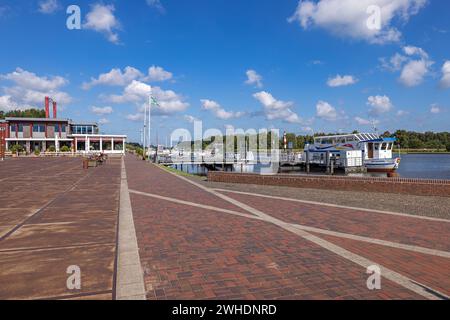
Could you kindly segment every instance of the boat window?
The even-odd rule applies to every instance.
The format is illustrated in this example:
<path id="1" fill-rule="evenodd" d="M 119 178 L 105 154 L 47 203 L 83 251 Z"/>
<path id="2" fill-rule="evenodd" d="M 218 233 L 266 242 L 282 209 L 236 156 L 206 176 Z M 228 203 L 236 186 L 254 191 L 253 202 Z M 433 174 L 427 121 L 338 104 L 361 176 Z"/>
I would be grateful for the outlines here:
<path id="1" fill-rule="evenodd" d="M 387 144 L 386 143 L 382 143 L 381 148 L 382 151 L 385 151 L 387 147 Z"/>
<path id="2" fill-rule="evenodd" d="M 377 151 L 379 151 L 379 144 L 377 143 L 375 144 L 374 145 L 374 149 Z"/>

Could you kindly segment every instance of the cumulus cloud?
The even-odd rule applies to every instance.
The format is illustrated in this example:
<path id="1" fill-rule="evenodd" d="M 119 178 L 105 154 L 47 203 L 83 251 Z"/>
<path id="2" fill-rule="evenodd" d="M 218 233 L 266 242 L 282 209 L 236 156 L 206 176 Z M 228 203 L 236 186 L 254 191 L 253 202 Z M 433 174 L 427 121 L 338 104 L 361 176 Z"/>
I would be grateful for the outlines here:
<path id="1" fill-rule="evenodd" d="M 430 73 L 430 69 L 434 62 L 430 60 L 429 56 L 426 51 L 421 48 L 413 46 L 405 46 L 403 49 L 403 54 L 397 53 L 388 60 L 385 58 L 380 59 L 382 68 L 393 72 L 402 70 L 398 81 L 407 87 L 412 87 L 417 86 L 423 82 L 426 76 Z"/>
<path id="2" fill-rule="evenodd" d="M 256 93 L 252 96 L 256 99 L 262 104 L 264 108 L 264 112 L 267 120 L 281 120 L 290 123 L 303 123 L 302 119 L 291 109 L 293 106 L 293 102 L 287 102 L 275 99 L 271 94 L 265 91 L 260 92 Z"/>
<path id="3" fill-rule="evenodd" d="M 450 88 L 450 61 L 446 61 L 443 66 L 442 69 L 442 77 L 440 83 L 441 87 L 446 88 Z"/>
<path id="4" fill-rule="evenodd" d="M 160 67 L 156 66 L 150 67 L 148 71 L 148 75 L 144 75 L 141 71 L 136 68 L 129 66 L 127 66 L 123 71 L 119 68 L 114 68 L 109 72 L 100 74 L 97 78 L 93 78 L 88 82 L 83 83 L 82 88 L 88 90 L 95 86 L 103 85 L 108 86 L 126 86 L 130 84 L 133 80 L 145 81 L 150 82 L 161 82 L 172 79 L 173 74 L 167 71 Z"/>
<path id="5" fill-rule="evenodd" d="M 2 75 L 0 77 L 1 78 L 15 82 L 19 86 L 29 89 L 43 91 L 49 91 L 54 90 L 58 88 L 67 84 L 68 82 L 65 78 L 58 76 L 50 77 L 39 77 L 34 73 L 24 70 L 18 67 L 16 70 L 8 74 Z"/>
<path id="6" fill-rule="evenodd" d="M 336 121 L 341 118 L 341 116 L 336 109 L 336 108 L 327 102 L 323 101 L 319 101 L 316 106 L 316 116 L 321 119 L 329 121 Z"/>
<path id="7" fill-rule="evenodd" d="M 172 73 L 165 70 L 161 67 L 157 66 L 151 66 L 148 71 L 148 76 L 143 79 L 143 80 L 151 82 L 161 82 L 166 81 L 172 79 L 173 75 Z"/>
<path id="8" fill-rule="evenodd" d="M 92 106 L 91 108 L 91 112 L 97 115 L 105 115 L 112 114 L 113 112 L 113 108 L 108 106 L 106 107 L 100 107 Z"/>
<path id="9" fill-rule="evenodd" d="M 401 37 L 401 33 L 393 24 L 397 17 L 404 23 L 408 21 L 410 17 L 417 14 L 427 4 L 427 0 L 323 0 L 315 1 L 307 0 L 305 1 L 300 1 L 295 12 L 288 20 L 290 22 L 297 22 L 305 29 L 312 27 L 317 27 L 328 31 L 338 36 L 348 38 L 368 41 L 369 43 L 380 44 L 399 41 Z M 368 10 L 375 7 L 380 9 L 380 22 L 379 26 L 373 27 L 368 27 L 368 21 L 374 13 Z"/>
<path id="10" fill-rule="evenodd" d="M 86 16 L 86 20 L 83 26 L 86 29 L 88 29 L 105 34 L 110 42 L 117 44 L 119 43 L 119 37 L 116 31 L 120 28 L 120 23 L 118 19 L 114 16 L 115 6 L 111 5 L 94 4 L 91 8 L 91 10 Z"/>
<path id="11" fill-rule="evenodd" d="M 51 14 L 55 12 L 61 8 L 61 7 L 58 1 L 56 0 L 45 0 L 39 2 L 39 6 L 38 10 L 40 13 L 47 14 Z"/>
<path id="12" fill-rule="evenodd" d="M 62 107 L 72 101 L 72 97 L 67 93 L 60 90 L 61 86 L 62 87 L 69 83 L 65 78 L 58 76 L 46 77 L 48 76 L 39 76 L 32 72 L 31 72 L 18 68 L 16 70 L 8 74 L 0 75 L 0 79 L 4 79 L 13 83 L 13 86 L 7 86 L 3 88 L 4 96 L 2 96 L 2 104 L 1 108 L 4 110 L 17 109 L 27 109 L 35 105 L 42 106 L 44 102 L 45 96 L 51 96 Z"/>
<path id="13" fill-rule="evenodd" d="M 254 70 L 248 70 L 246 71 L 247 79 L 245 83 L 249 85 L 253 85 L 258 88 L 262 88 L 263 86 L 262 79 L 263 79 L 261 75 L 260 75 Z"/>
<path id="14" fill-rule="evenodd" d="M 158 102 L 159 105 L 152 107 L 153 112 L 158 115 L 165 115 L 183 111 L 188 108 L 189 105 L 182 97 L 171 90 L 164 90 L 159 87 L 153 87 L 141 81 L 133 80 L 124 90 L 121 95 L 111 95 L 106 99 L 113 103 L 119 104 L 126 103 L 134 103 L 141 106 L 140 112 L 143 112 L 143 105 L 148 104 L 149 95 L 152 94 Z"/>
<path id="15" fill-rule="evenodd" d="M 434 104 L 432 106 L 431 104 L 430 112 L 433 114 L 437 114 L 441 113 L 441 109 L 438 105 Z"/>
<path id="16" fill-rule="evenodd" d="M 392 110 L 393 105 L 389 97 L 385 95 L 383 96 L 378 95 L 376 96 L 370 96 L 367 103 L 371 108 L 370 107 L 369 113 L 374 116 L 378 116 L 385 113 L 386 113 Z"/>
<path id="17" fill-rule="evenodd" d="M 355 84 L 358 80 L 353 76 L 349 75 L 341 76 L 342 75 L 337 75 L 336 77 L 328 79 L 327 84 L 330 87 L 334 87 L 347 86 Z"/>
<path id="18" fill-rule="evenodd" d="M 381 122 L 378 120 L 371 120 L 360 117 L 355 117 L 354 119 L 357 123 L 357 124 L 362 126 L 375 125 L 379 124 Z"/>
<path id="19" fill-rule="evenodd" d="M 206 110 L 212 112 L 215 117 L 219 119 L 224 120 L 234 119 L 242 117 L 245 113 L 244 112 L 240 112 L 226 111 L 223 107 L 222 109 L 221 105 L 216 102 L 212 100 L 204 99 L 201 100 L 202 108 L 204 110 Z"/>
<path id="20" fill-rule="evenodd" d="M 113 68 L 110 72 L 101 74 L 96 78 L 91 78 L 91 81 L 87 83 L 83 83 L 83 89 L 87 89 L 86 90 L 98 85 L 117 86 L 124 86 L 137 79 L 142 77 L 144 75 L 137 69 L 129 66 L 124 69 L 123 73 L 119 68 Z"/>

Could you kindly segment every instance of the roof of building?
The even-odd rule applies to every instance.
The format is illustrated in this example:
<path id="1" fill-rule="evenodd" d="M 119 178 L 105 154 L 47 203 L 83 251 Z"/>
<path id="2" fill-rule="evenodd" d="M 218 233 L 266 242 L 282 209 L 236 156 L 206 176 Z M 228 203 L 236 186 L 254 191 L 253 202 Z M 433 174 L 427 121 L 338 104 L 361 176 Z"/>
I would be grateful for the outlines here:
<path id="1" fill-rule="evenodd" d="M 98 123 L 94 122 L 81 122 L 79 121 L 75 122 L 71 121 L 71 125 L 76 126 L 98 126 Z"/>
<path id="2" fill-rule="evenodd" d="M 8 122 L 10 121 L 17 122 L 67 122 L 67 123 L 71 120 L 67 119 L 63 119 L 45 118 L 30 118 L 12 117 L 8 117 L 4 119 Z"/>

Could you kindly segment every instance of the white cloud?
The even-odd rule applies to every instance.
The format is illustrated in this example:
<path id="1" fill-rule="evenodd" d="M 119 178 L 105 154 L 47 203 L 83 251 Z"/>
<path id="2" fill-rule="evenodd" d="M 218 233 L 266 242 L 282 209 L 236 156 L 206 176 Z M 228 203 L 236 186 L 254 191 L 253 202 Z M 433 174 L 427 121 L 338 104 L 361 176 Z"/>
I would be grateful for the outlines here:
<path id="1" fill-rule="evenodd" d="M 434 104 L 432 106 L 431 104 L 430 112 L 433 114 L 437 114 L 441 113 L 441 109 L 438 105 Z"/>
<path id="2" fill-rule="evenodd" d="M 370 120 L 359 117 L 355 117 L 355 121 L 361 126 L 368 126 L 380 124 L 380 120 Z"/>
<path id="3" fill-rule="evenodd" d="M 182 97 L 171 90 L 164 90 L 159 87 L 153 87 L 143 82 L 134 80 L 123 90 L 122 95 L 112 95 L 106 98 L 109 101 L 116 104 L 129 103 L 135 103 L 141 106 L 141 113 L 143 109 L 142 105 L 148 104 L 149 95 L 150 93 L 155 97 L 159 104 L 159 106 L 152 106 L 153 112 L 157 115 L 165 115 L 183 111 L 189 107 L 189 105 Z"/>
<path id="4" fill-rule="evenodd" d="M 255 99 L 256 99 L 262 104 L 264 108 L 264 112 L 267 120 L 282 120 L 289 123 L 303 123 L 302 119 L 291 109 L 293 106 L 293 102 L 286 102 L 279 100 L 275 99 L 270 93 L 263 91 L 253 94 Z"/>
<path id="5" fill-rule="evenodd" d="M 407 87 L 413 87 L 422 83 L 427 75 L 430 73 L 430 69 L 434 62 L 429 59 L 429 55 L 421 48 L 413 46 L 404 46 L 403 51 L 404 55 L 397 53 L 388 61 L 384 58 L 380 59 L 383 68 L 392 72 L 402 70 L 398 81 Z"/>
<path id="6" fill-rule="evenodd" d="M 245 83 L 249 85 L 253 85 L 258 88 L 262 88 L 263 86 L 262 80 L 262 76 L 258 74 L 255 70 L 248 70 L 246 71 L 247 79 Z"/>
<path id="7" fill-rule="evenodd" d="M 372 107 L 371 108 L 369 112 L 373 115 L 376 116 L 389 112 L 392 108 L 393 106 L 391 101 L 389 97 L 387 96 L 382 96 L 378 95 L 376 96 L 369 96 L 367 104 Z"/>
<path id="8" fill-rule="evenodd" d="M 132 121 L 138 122 L 139 121 L 143 121 L 144 119 L 144 114 L 142 113 L 137 113 L 135 114 L 130 114 L 126 116 L 126 119 Z"/>
<path id="9" fill-rule="evenodd" d="M 119 43 L 119 37 L 116 32 L 120 27 L 120 23 L 114 14 L 115 8 L 113 5 L 94 4 L 91 10 L 86 16 L 86 21 L 83 25 L 84 28 L 96 31 L 105 34 L 110 42 L 117 44 Z"/>
<path id="10" fill-rule="evenodd" d="M 161 67 L 157 66 L 151 66 L 148 71 L 148 76 L 142 80 L 153 82 L 161 82 L 166 81 L 172 79 L 173 75 L 172 73 L 165 70 Z"/>
<path id="11" fill-rule="evenodd" d="M 402 71 L 399 79 L 402 84 L 408 87 L 413 87 L 418 85 L 422 83 L 425 77 L 429 72 L 430 62 L 423 60 L 414 60 L 407 63 L 404 67 Z"/>
<path id="12" fill-rule="evenodd" d="M 40 13 L 47 14 L 51 14 L 55 12 L 61 8 L 61 7 L 58 1 L 56 0 L 45 0 L 39 2 L 39 6 L 38 10 Z"/>
<path id="13" fill-rule="evenodd" d="M 165 11 L 165 9 L 160 0 L 146 0 L 146 3 L 151 7 L 155 8 L 161 12 L 164 13 Z"/>
<path id="14" fill-rule="evenodd" d="M 16 101 L 9 95 L 3 95 L 5 96 L 0 96 L 0 110 L 3 111 L 21 110 L 33 108 L 33 106 L 24 104 L 20 104 Z"/>
<path id="15" fill-rule="evenodd" d="M 4 87 L 3 89 L 5 96 L 2 97 L 2 101 L 3 109 L 13 108 L 14 109 L 26 109 L 31 107 L 42 106 L 44 102 L 45 96 L 50 96 L 62 107 L 72 101 L 72 97 L 67 93 L 59 90 L 61 87 L 66 85 L 68 82 L 65 78 L 58 76 L 49 77 L 43 76 L 39 76 L 34 73 L 18 68 L 15 71 L 4 75 L 0 75 L 0 79 L 8 80 L 14 83 L 14 86 Z M 5 106 L 7 104 L 13 107 Z"/>
<path id="16" fill-rule="evenodd" d="M 49 91 L 54 90 L 58 88 L 67 84 L 69 82 L 64 78 L 59 76 L 51 77 L 52 78 L 44 77 L 39 77 L 34 73 L 26 71 L 20 68 L 18 68 L 13 72 L 5 75 L 1 75 L 0 78 L 1 78 L 15 82 L 19 86 L 29 89 L 41 91 Z"/>
<path id="17" fill-rule="evenodd" d="M 395 71 L 399 71 L 402 67 L 405 62 L 408 61 L 408 58 L 398 53 L 397 53 L 388 60 L 390 61 L 386 61 L 386 58 L 382 58 L 380 59 L 382 66 L 382 68 L 393 72 Z"/>
<path id="18" fill-rule="evenodd" d="M 427 53 L 421 48 L 413 46 L 405 46 L 403 49 L 404 53 L 409 56 L 413 56 L 417 55 L 424 59 L 428 59 L 429 57 Z"/>
<path id="19" fill-rule="evenodd" d="M 355 84 L 358 80 L 354 77 L 350 75 L 340 76 L 342 75 L 337 75 L 336 77 L 328 79 L 327 84 L 330 87 L 335 87 L 346 86 Z"/>
<path id="20" fill-rule="evenodd" d="M 442 68 L 442 77 L 440 83 L 440 85 L 444 88 L 450 88 L 450 60 L 445 62 Z"/>
<path id="21" fill-rule="evenodd" d="M 97 122 L 101 125 L 109 124 L 110 122 L 109 120 L 105 118 L 102 118 Z"/>
<path id="22" fill-rule="evenodd" d="M 193 122 L 200 120 L 195 117 L 190 115 L 184 115 L 184 120 L 190 123 L 195 123 Z"/>
<path id="23" fill-rule="evenodd" d="M 293 16 L 288 19 L 289 22 L 298 22 L 305 29 L 315 26 L 326 30 L 338 36 L 364 40 L 370 43 L 381 44 L 400 41 L 401 36 L 401 32 L 391 24 L 399 17 L 403 22 L 407 22 L 411 16 L 415 15 L 427 4 L 427 0 L 320 0 L 315 2 L 310 0 L 300 1 Z M 368 11 L 369 6 L 377 6 L 380 10 L 380 28 L 369 28 L 367 23 L 371 15 Z"/>
<path id="24" fill-rule="evenodd" d="M 92 106 L 91 108 L 91 112 L 97 115 L 105 115 L 112 114 L 114 110 L 113 109 L 113 108 L 108 106 L 106 107 L 100 107 Z"/>
<path id="25" fill-rule="evenodd" d="M 242 117 L 245 113 L 244 112 L 240 112 L 226 111 L 223 107 L 222 109 L 221 105 L 216 102 L 212 100 L 204 99 L 201 100 L 202 108 L 204 110 L 206 110 L 212 112 L 216 118 L 223 120 L 235 119 L 238 118 Z"/>
<path id="26" fill-rule="evenodd" d="M 154 66 L 150 67 L 148 71 L 148 75 L 146 76 L 139 70 L 131 66 L 127 66 L 123 71 L 119 68 L 115 68 L 110 71 L 106 73 L 101 74 L 96 78 L 91 78 L 90 82 L 86 82 L 82 84 L 83 89 L 87 90 L 93 87 L 98 85 L 117 86 L 127 86 L 134 80 L 153 82 L 160 82 L 172 79 L 173 75 L 169 72 L 160 67 Z"/>
<path id="27" fill-rule="evenodd" d="M 86 90 L 98 85 L 119 86 L 124 86 L 137 79 L 143 76 L 143 75 L 138 69 L 128 66 L 122 71 L 117 68 L 112 69 L 110 72 L 106 73 L 100 74 L 97 79 L 91 77 L 91 81 L 87 83 L 83 83 L 83 89 L 87 89 Z"/>
<path id="28" fill-rule="evenodd" d="M 331 105 L 327 102 L 323 101 L 319 101 L 316 106 L 316 116 L 321 119 L 323 119 L 329 121 L 334 121 L 339 120 L 340 116 L 336 109 Z"/>
<path id="29" fill-rule="evenodd" d="M 405 116 L 409 114 L 409 112 L 404 110 L 398 110 L 397 112 L 397 116 L 400 117 Z"/>

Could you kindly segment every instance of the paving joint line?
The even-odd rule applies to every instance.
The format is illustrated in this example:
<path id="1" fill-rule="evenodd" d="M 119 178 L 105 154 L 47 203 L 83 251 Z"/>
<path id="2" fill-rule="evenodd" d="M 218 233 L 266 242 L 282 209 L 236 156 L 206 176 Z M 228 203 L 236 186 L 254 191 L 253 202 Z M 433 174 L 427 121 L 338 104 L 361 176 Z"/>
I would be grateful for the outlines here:
<path id="1" fill-rule="evenodd" d="M 142 268 L 139 255 L 139 251 L 136 234 L 130 197 L 129 192 L 124 158 L 122 158 L 121 173 L 120 202 L 118 228 L 117 268 L 114 294 L 117 300 L 146 300 L 146 291 Z"/>
<path id="2" fill-rule="evenodd" d="M 347 239 L 363 242 L 385 246 L 399 249 L 421 253 L 429 255 L 437 256 L 446 258 L 450 258 L 450 252 L 423 247 L 379 239 L 339 232 L 293 223 L 285 222 L 302 230 Z M 254 215 L 250 215 L 226 209 L 218 208 L 213 206 L 203 205 L 178 199 L 138 191 L 129 189 L 130 194 L 134 194 L 158 199 L 174 203 L 220 212 L 247 218 L 266 222 L 266 220 L 260 217 Z"/>
<path id="3" fill-rule="evenodd" d="M 402 213 L 394 212 L 372 209 L 363 208 L 347 206 L 340 205 L 327 203 L 317 202 L 305 200 L 290 198 L 286 197 L 272 196 L 262 194 L 237 191 L 227 189 L 213 188 L 212 190 L 220 192 L 225 192 L 246 195 L 258 197 L 278 200 L 282 200 L 307 204 L 317 205 L 321 206 L 348 209 L 358 211 L 362 211 L 371 213 L 375 213 L 391 215 L 404 217 L 425 220 L 440 222 L 450 223 L 449 219 L 436 218 L 432 217 L 420 216 Z"/>

